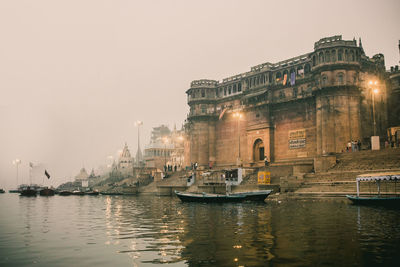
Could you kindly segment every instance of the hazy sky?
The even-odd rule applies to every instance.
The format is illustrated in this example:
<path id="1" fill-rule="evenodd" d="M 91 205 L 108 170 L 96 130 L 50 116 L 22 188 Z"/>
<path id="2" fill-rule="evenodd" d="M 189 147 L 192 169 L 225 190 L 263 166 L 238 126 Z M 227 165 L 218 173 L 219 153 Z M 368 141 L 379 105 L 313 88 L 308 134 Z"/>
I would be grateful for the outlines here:
<path id="1" fill-rule="evenodd" d="M 107 156 L 116 154 L 126 141 L 133 155 L 137 148 L 137 131 L 133 121 L 144 120 L 141 137 L 142 149 L 149 140 L 151 128 L 163 124 L 181 126 L 188 111 L 185 92 L 193 79 L 208 78 L 217 80 L 249 70 L 251 66 L 266 62 L 276 62 L 313 51 L 313 44 L 321 38 L 341 34 L 346 40 L 361 37 L 367 56 L 384 53 L 387 69 L 399 62 L 398 41 L 400 37 L 400 1 L 348 1 L 306 1 L 203 1 L 67 0 L 0 0 L 0 187 L 10 188 L 15 186 L 16 171 L 11 162 L 16 158 L 22 159 L 19 181 L 28 182 L 28 162 L 45 163 L 52 177 L 51 181 L 56 185 L 76 175 L 82 166 L 90 169 L 106 162 Z"/>

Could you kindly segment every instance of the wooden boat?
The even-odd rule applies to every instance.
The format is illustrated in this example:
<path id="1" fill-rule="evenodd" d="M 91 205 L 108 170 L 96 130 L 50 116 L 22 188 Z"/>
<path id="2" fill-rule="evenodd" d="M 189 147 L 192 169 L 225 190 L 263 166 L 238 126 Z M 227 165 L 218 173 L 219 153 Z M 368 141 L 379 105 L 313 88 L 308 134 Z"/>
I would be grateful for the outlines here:
<path id="1" fill-rule="evenodd" d="M 0 193 L 5 193 L 5 190 L 1 188 L 0 189 Z"/>
<path id="2" fill-rule="evenodd" d="M 72 195 L 80 195 L 81 196 L 85 194 L 85 192 L 78 190 L 74 190 L 73 192 L 72 190 Z"/>
<path id="3" fill-rule="evenodd" d="M 33 187 L 27 186 L 26 188 L 22 188 L 22 189 L 20 193 L 21 196 L 35 196 L 37 195 L 37 191 L 35 187 Z"/>
<path id="4" fill-rule="evenodd" d="M 94 196 L 99 195 L 99 191 L 95 190 L 90 191 L 84 193 L 87 195 L 89 195 Z"/>
<path id="5" fill-rule="evenodd" d="M 261 190 L 259 191 L 242 192 L 236 193 L 232 193 L 229 195 L 244 195 L 245 197 L 245 201 L 263 201 L 271 194 L 273 190 Z"/>
<path id="6" fill-rule="evenodd" d="M 18 189 L 11 189 L 7 192 L 12 193 L 19 193 L 22 192 Z"/>
<path id="7" fill-rule="evenodd" d="M 62 196 L 67 196 L 72 195 L 72 192 L 67 190 L 63 190 L 59 192 L 59 195 Z"/>
<path id="8" fill-rule="evenodd" d="M 399 179 L 400 181 L 400 172 L 389 172 L 385 173 L 379 173 L 365 174 L 357 176 L 356 180 L 357 192 L 357 196 L 347 195 L 346 196 L 353 204 L 368 205 L 379 205 L 396 206 L 400 207 L 400 196 L 395 192 L 395 196 L 389 195 L 385 196 L 381 195 L 381 181 L 385 182 L 394 181 L 395 183 L 395 191 L 396 191 L 396 184 Z M 360 196 L 360 181 L 375 182 L 377 185 L 377 196 Z"/>
<path id="9" fill-rule="evenodd" d="M 262 190 L 264 191 L 245 192 L 228 194 L 222 195 L 224 194 L 219 194 L 197 193 L 190 193 L 175 191 L 175 193 L 182 202 L 194 202 L 217 203 L 232 202 L 255 201 L 264 201 L 273 190 Z"/>
<path id="10" fill-rule="evenodd" d="M 40 196 L 54 196 L 55 192 L 53 189 L 48 188 L 44 188 L 39 191 Z"/>

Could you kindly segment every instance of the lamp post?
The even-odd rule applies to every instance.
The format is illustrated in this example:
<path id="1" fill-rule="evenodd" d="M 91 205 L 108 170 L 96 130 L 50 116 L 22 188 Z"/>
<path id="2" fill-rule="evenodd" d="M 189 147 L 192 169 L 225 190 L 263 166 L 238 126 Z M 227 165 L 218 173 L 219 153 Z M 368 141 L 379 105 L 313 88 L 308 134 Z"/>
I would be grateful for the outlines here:
<path id="1" fill-rule="evenodd" d="M 166 158 L 167 152 L 166 154 L 167 150 L 166 152 L 166 146 L 168 142 L 168 138 L 166 137 L 163 138 L 164 148 L 164 167 L 165 169 L 167 165 L 166 164 Z"/>
<path id="2" fill-rule="evenodd" d="M 233 117 L 237 118 L 237 124 L 238 140 L 238 153 L 237 164 L 239 167 L 241 163 L 240 146 L 240 127 L 239 129 L 240 118 L 243 116 L 242 113 L 241 113 L 237 111 L 233 115 Z"/>
<path id="3" fill-rule="evenodd" d="M 18 167 L 21 162 L 21 161 L 20 159 L 16 159 L 13 161 L 13 165 L 17 166 L 16 167 L 16 172 L 17 186 L 17 190 L 18 188 Z"/>
<path id="4" fill-rule="evenodd" d="M 139 156 L 140 144 L 140 125 L 141 127 L 143 125 L 143 121 L 138 120 L 135 122 L 135 126 L 139 127 L 138 128 L 138 151 L 137 156 Z M 139 166 L 139 162 L 140 164 L 139 160 L 141 160 L 137 157 L 136 162 L 138 168 Z"/>

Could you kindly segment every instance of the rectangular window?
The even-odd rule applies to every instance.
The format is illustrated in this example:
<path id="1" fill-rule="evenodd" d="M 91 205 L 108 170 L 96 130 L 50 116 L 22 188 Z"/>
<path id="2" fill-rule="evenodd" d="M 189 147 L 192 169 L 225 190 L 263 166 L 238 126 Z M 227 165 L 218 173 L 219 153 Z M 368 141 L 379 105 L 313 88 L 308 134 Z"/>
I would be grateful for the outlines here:
<path id="1" fill-rule="evenodd" d="M 293 97 L 296 98 L 297 98 L 298 93 L 298 89 L 297 88 L 293 88 Z"/>
<path id="2" fill-rule="evenodd" d="M 206 112 L 206 107 L 207 106 L 203 105 L 202 104 L 201 109 L 202 114 L 205 114 Z"/>

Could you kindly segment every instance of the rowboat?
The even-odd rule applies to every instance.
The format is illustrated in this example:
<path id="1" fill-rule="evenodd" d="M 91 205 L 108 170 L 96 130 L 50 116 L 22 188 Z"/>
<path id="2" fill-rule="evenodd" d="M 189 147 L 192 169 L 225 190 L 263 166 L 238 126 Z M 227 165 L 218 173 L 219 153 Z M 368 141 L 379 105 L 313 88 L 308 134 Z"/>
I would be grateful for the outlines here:
<path id="1" fill-rule="evenodd" d="M 216 203 L 233 202 L 256 201 L 264 201 L 273 190 L 261 190 L 263 191 L 243 192 L 239 193 L 223 194 L 196 193 L 191 193 L 175 191 L 175 193 L 179 199 L 183 202 L 193 202 Z"/>
<path id="2" fill-rule="evenodd" d="M 353 204 L 368 205 L 375 205 L 400 206 L 400 196 L 397 195 L 396 188 L 396 184 L 399 179 L 400 181 L 400 172 L 387 172 L 383 173 L 379 173 L 365 174 L 357 176 L 356 180 L 357 190 L 357 196 L 349 195 L 345 195 Z M 375 182 L 377 186 L 377 196 L 360 196 L 360 181 L 369 182 Z M 381 192 L 381 182 L 385 182 L 387 183 L 391 181 L 395 183 L 394 190 L 395 190 L 394 194 L 390 194 L 382 195 Z"/>

